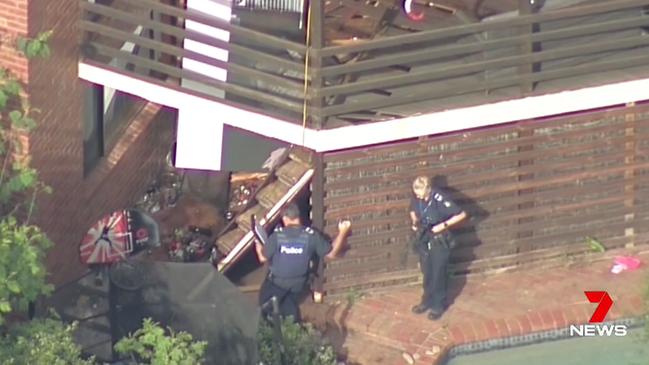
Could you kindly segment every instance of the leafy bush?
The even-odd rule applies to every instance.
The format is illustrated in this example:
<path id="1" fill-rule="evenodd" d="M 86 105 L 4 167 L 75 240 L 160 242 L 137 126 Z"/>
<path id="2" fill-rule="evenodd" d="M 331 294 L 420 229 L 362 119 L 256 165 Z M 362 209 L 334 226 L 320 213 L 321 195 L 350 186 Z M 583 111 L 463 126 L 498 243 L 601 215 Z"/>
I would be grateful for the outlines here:
<path id="1" fill-rule="evenodd" d="M 52 246 L 51 242 L 38 227 L 29 223 L 35 207 L 35 199 L 40 192 L 50 192 L 50 188 L 39 181 L 37 171 L 30 166 L 30 157 L 23 145 L 26 135 L 37 126 L 32 116 L 38 110 L 31 108 L 20 81 L 5 69 L 0 69 L 0 326 L 4 323 L 7 314 L 17 309 L 26 310 L 28 302 L 33 301 L 41 294 L 48 294 L 53 288 L 46 283 L 46 271 L 44 260 L 47 250 Z M 43 32 L 33 39 L 17 39 L 17 47 L 28 58 L 48 56 L 50 52 L 47 42 L 53 32 Z"/>
<path id="2" fill-rule="evenodd" d="M 290 317 L 283 321 L 281 326 L 282 334 L 285 350 L 285 355 L 286 365 L 333 365 L 337 364 L 336 355 L 333 349 L 330 345 L 326 344 L 320 333 L 315 330 L 311 324 L 305 324 L 301 325 L 296 323 Z M 258 334 L 259 350 L 260 361 L 267 365 L 273 365 L 280 364 L 280 355 L 275 344 L 275 340 L 273 327 L 264 321 L 260 326 Z"/>
<path id="3" fill-rule="evenodd" d="M 46 283 L 46 271 L 43 263 L 47 250 L 52 244 L 42 232 L 36 226 L 26 225 L 20 225 L 14 217 L 8 217 L 0 221 L 0 325 L 4 320 L 4 315 L 17 308 L 25 311 L 29 302 L 35 300 L 39 295 L 51 292 L 52 286 Z"/>
<path id="4" fill-rule="evenodd" d="M 159 324 L 154 322 L 150 319 L 145 319 L 143 323 L 143 327 L 131 335 L 120 340 L 114 347 L 117 352 L 123 355 L 127 355 L 140 364 L 163 365 L 196 365 L 204 363 L 204 354 L 207 343 L 202 341 L 194 341 L 190 333 L 182 332 L 175 333 L 170 327 L 166 331 Z"/>
<path id="5" fill-rule="evenodd" d="M 94 359 L 85 360 L 81 356 L 81 351 L 78 345 L 74 342 L 72 334 L 76 325 L 65 325 L 60 321 L 52 319 L 40 319 L 13 326 L 9 332 L 0 339 L 0 364 L 7 365 L 45 364 L 50 365 L 94 365 Z"/>

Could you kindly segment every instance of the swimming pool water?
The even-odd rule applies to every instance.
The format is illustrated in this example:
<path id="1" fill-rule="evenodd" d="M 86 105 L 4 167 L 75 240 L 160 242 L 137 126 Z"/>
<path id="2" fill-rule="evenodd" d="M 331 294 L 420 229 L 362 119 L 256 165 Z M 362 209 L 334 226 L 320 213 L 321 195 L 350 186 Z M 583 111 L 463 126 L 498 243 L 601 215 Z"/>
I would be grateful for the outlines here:
<path id="1" fill-rule="evenodd" d="M 580 365 L 645 365 L 649 363 L 649 344 L 642 341 L 643 330 L 630 330 L 626 337 L 585 337 L 571 338 L 548 342 L 474 354 L 457 356 L 449 361 L 446 365 Z"/>

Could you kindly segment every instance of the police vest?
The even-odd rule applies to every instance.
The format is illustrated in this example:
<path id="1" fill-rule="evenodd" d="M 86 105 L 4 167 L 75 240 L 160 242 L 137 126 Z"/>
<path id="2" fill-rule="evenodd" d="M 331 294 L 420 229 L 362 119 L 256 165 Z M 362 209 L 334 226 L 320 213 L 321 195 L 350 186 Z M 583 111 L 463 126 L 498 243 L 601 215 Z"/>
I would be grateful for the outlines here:
<path id="1" fill-rule="evenodd" d="M 432 189 L 428 201 L 418 200 L 416 208 L 418 214 L 420 218 L 420 222 L 425 226 L 430 227 L 443 221 L 446 217 L 442 215 L 444 208 L 441 204 L 450 204 L 444 201 L 444 197 L 438 192 Z"/>
<path id="2" fill-rule="evenodd" d="M 302 277 L 307 275 L 312 252 L 309 246 L 310 235 L 306 230 L 302 230 L 298 235 L 288 235 L 282 231 L 276 232 L 277 236 L 277 250 L 273 256 L 270 268 L 272 275 L 281 278 L 289 278 Z"/>

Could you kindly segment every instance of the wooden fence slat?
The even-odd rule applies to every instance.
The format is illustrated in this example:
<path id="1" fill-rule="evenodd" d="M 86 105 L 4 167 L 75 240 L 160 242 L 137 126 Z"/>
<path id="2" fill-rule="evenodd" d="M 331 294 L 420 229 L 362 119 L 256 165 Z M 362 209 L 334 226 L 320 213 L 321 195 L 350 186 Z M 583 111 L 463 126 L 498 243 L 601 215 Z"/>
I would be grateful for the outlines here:
<path id="1" fill-rule="evenodd" d="M 415 143 L 428 146 L 432 146 L 453 143 L 463 143 L 463 149 L 470 153 L 489 152 L 492 144 L 498 149 L 501 144 L 506 145 L 511 141 L 495 141 L 491 139 L 516 132 L 522 129 L 531 128 L 535 130 L 556 129 L 567 126 L 575 126 L 583 129 L 585 125 L 592 124 L 586 129 L 596 131 L 601 129 L 616 128 L 615 118 L 624 118 L 624 114 L 632 112 L 629 108 L 622 107 L 612 107 L 604 111 L 589 112 L 575 115 L 568 121 L 562 116 L 547 118 L 540 120 L 525 120 L 510 124 L 461 132 L 439 137 L 418 141 L 412 140 L 403 142 L 396 142 L 384 145 L 380 148 L 362 148 L 341 152 L 327 153 L 324 160 L 328 168 L 332 169 L 347 168 L 354 168 L 359 163 L 366 165 L 365 159 L 395 153 L 420 153 L 419 148 L 415 147 Z M 544 138 L 549 138 L 548 141 L 565 136 L 578 135 L 580 131 L 557 131 L 547 137 L 536 134 L 532 137 L 526 137 L 520 141 L 526 143 L 532 141 L 540 141 Z M 649 104 L 637 104 L 633 109 L 633 113 L 638 114 L 637 121 L 643 121 L 649 120 Z M 644 130 L 644 133 L 649 133 L 649 123 L 646 128 L 639 127 L 638 131 Z M 344 164 L 344 167 L 336 167 L 336 164 Z"/>
<path id="2" fill-rule="evenodd" d="M 530 36 L 513 36 L 500 39 L 488 40 L 483 40 L 479 42 L 466 44 L 453 44 L 445 46 L 439 46 L 407 52 L 398 51 L 375 57 L 367 60 L 362 60 L 355 63 L 329 66 L 322 68 L 322 76 L 333 76 L 350 73 L 361 72 L 384 68 L 395 65 L 407 65 L 415 63 L 449 57 L 466 55 L 520 44 L 522 40 L 529 38 L 532 42 L 539 42 L 595 34 L 607 31 L 613 31 L 645 26 L 649 23 L 647 19 L 641 17 L 636 19 L 620 19 L 596 24 L 584 25 L 536 33 Z"/>
<path id="3" fill-rule="evenodd" d="M 577 139 L 571 143 L 570 139 L 566 138 L 565 142 L 550 138 L 529 140 L 518 143 L 511 141 L 502 143 L 485 141 L 484 146 L 464 148 L 461 143 L 445 143 L 441 140 L 439 146 L 455 145 L 455 148 L 445 148 L 441 150 L 427 150 L 428 157 L 422 152 L 416 154 L 412 152 L 401 156 L 392 154 L 378 156 L 363 164 L 364 168 L 368 169 L 376 165 L 380 167 L 390 166 L 389 161 L 383 162 L 374 162 L 380 157 L 387 161 L 386 157 L 399 158 L 405 162 L 415 162 L 425 158 L 436 162 L 443 155 L 443 161 L 437 164 L 451 165 L 455 163 L 465 164 L 469 162 L 478 163 L 482 161 L 489 162 L 493 160 L 494 154 L 498 153 L 499 160 L 509 155 L 516 155 L 520 153 L 515 151 L 521 146 L 531 144 L 534 140 L 538 140 L 538 148 L 544 147 L 552 152 L 559 143 L 563 148 L 559 151 L 576 152 L 583 147 L 596 148 L 606 145 L 612 148 L 616 147 L 614 141 L 601 142 L 583 141 L 585 139 L 603 136 L 614 137 L 614 128 L 600 130 L 597 134 L 582 130 L 581 138 Z M 336 164 L 328 163 L 327 168 L 328 176 L 334 176 L 339 172 L 359 171 L 355 165 L 335 168 Z M 535 152 L 527 152 L 523 157 L 534 156 Z M 554 155 L 545 153 L 541 156 L 551 157 Z M 496 146 L 487 146 L 492 143 Z M 617 133 L 621 137 L 622 133 Z"/>
<path id="4" fill-rule="evenodd" d="M 416 257 L 409 251 L 413 233 L 409 226 L 408 210 L 412 177 L 418 174 L 446 174 L 453 199 L 475 214 L 476 219 L 455 230 L 459 245 L 452 254 L 453 270 L 468 273 L 562 260 L 567 255 L 580 254 L 589 251 L 584 237 L 594 236 L 611 249 L 649 237 L 649 141 L 648 105 L 631 105 L 624 108 L 578 116 L 564 116 L 541 122 L 526 121 L 500 127 L 497 133 L 480 131 L 465 138 L 457 135 L 427 138 L 395 145 L 325 155 L 325 232 L 334 233 L 336 219 L 351 218 L 355 226 L 348 240 L 350 247 L 343 259 L 326 267 L 327 289 L 337 293 L 352 288 L 373 290 L 379 287 L 413 282 Z M 446 156 L 441 163 L 419 166 L 418 161 L 427 157 L 437 160 L 440 153 Z M 522 136 L 508 140 L 499 136 Z M 500 155 L 493 152 L 500 150 L 507 152 Z M 532 159 L 532 164 L 519 164 Z M 402 275 L 411 271 L 411 277 Z"/>
<path id="5" fill-rule="evenodd" d="M 221 68 L 233 73 L 252 77 L 284 87 L 297 93 L 303 84 L 289 79 L 285 77 L 224 61 L 208 57 L 199 53 L 180 47 L 136 35 L 132 33 L 114 29 L 96 23 L 88 22 L 81 22 L 80 28 L 87 31 L 96 32 L 114 39 L 122 40 L 127 40 L 137 45 L 143 46 L 149 49 L 180 57 L 186 57 L 213 66 Z"/>
<path id="6" fill-rule="evenodd" d="M 518 174 L 534 172 L 540 173 L 553 171 L 557 173 L 566 172 L 559 169 L 565 169 L 571 167 L 575 168 L 575 161 L 565 162 L 552 164 L 543 164 L 542 168 L 535 167 L 515 168 L 504 168 L 500 170 L 495 168 L 484 171 L 477 171 L 471 166 L 465 167 L 473 173 L 454 178 L 453 185 L 459 190 L 466 192 L 472 192 L 472 186 L 478 185 L 481 186 L 493 184 L 500 184 L 503 179 L 507 177 L 512 178 Z M 369 199 L 398 200 L 396 196 L 402 196 L 406 198 L 410 196 L 410 184 L 412 180 L 408 175 L 404 178 L 398 178 L 399 174 L 393 174 L 395 179 L 390 181 L 390 185 L 383 188 L 375 188 L 374 192 L 362 195 L 363 199 Z M 353 186 L 348 186 L 350 193 L 342 195 L 328 196 L 325 199 L 325 204 L 335 209 L 336 206 L 347 206 L 351 203 L 362 204 L 360 196 L 354 193 Z M 579 166 L 582 168 L 597 169 L 608 163 L 620 162 L 624 162 L 625 152 L 620 152 L 587 165 Z M 440 169 L 440 173 L 446 174 L 450 174 L 453 170 Z M 343 185 L 342 180 L 341 183 L 332 183 L 332 191 L 339 184 Z M 349 179 L 345 185 L 349 185 L 354 184 L 353 179 Z M 426 172 L 423 168 L 421 172 Z"/>
<path id="7" fill-rule="evenodd" d="M 314 96 L 322 97 L 351 94 L 375 90 L 384 90 L 428 81 L 452 78 L 466 75 L 490 69 L 498 69 L 566 58 L 586 55 L 599 52 L 620 50 L 634 47 L 647 46 L 649 42 L 643 34 L 623 39 L 606 40 L 599 42 L 540 51 L 530 54 L 517 54 L 517 55 L 442 66 L 391 76 L 385 76 L 359 81 L 349 84 L 326 86 L 313 91 Z M 539 81 L 548 79 L 545 75 L 551 75 L 558 71 L 543 71 L 535 74 L 516 75 L 514 79 L 524 81 Z M 490 85 L 506 86 L 499 84 L 500 80 L 507 80 L 503 78 L 492 82 L 487 80 L 482 82 L 484 88 L 491 89 Z M 579 70 L 579 67 L 571 67 L 558 70 L 563 74 L 569 69 Z M 328 110 L 335 110 L 333 106 Z M 589 69 L 585 65 L 583 69 Z"/>
<path id="8" fill-rule="evenodd" d="M 275 106 L 298 113 L 301 111 L 302 107 L 299 103 L 290 101 L 281 97 L 270 95 L 261 91 L 256 90 L 214 79 L 193 71 L 185 69 L 183 70 L 161 63 L 157 62 L 123 51 L 111 48 L 95 43 L 90 43 L 97 49 L 99 54 L 111 57 L 113 59 L 118 59 L 127 61 L 148 69 L 160 72 L 179 79 L 181 78 L 193 81 L 220 89 L 230 93 L 249 98 L 262 101 Z"/>
<path id="9" fill-rule="evenodd" d="M 479 91 L 491 90 L 519 85 L 522 82 L 536 82 L 553 80 L 628 68 L 646 66 L 649 61 L 649 55 L 638 55 L 619 60 L 607 60 L 595 63 L 583 64 L 579 66 L 539 72 L 525 76 L 518 75 L 490 80 L 470 81 L 445 81 L 436 87 L 429 87 L 425 93 L 404 93 L 394 96 L 374 98 L 362 101 L 324 107 L 322 113 L 327 116 L 338 115 L 358 111 L 364 111 L 371 110 L 399 105 L 403 105 L 453 95 L 457 96 Z M 646 38 L 643 42 L 647 42 Z"/>
<path id="10" fill-rule="evenodd" d="M 233 35 L 268 46 L 284 49 L 289 49 L 302 54 L 306 54 L 306 47 L 302 44 L 290 41 L 261 32 L 245 28 L 213 16 L 206 15 L 191 9 L 184 9 L 174 6 L 165 4 L 155 0 L 127 0 L 130 6 L 143 6 L 147 9 L 153 10 L 161 14 L 192 21 L 230 32 Z M 84 9 L 91 9 L 98 13 L 103 11 L 97 7 L 109 8 L 107 6 L 89 2 L 85 0 L 80 0 L 80 7 Z"/>
<path id="11" fill-rule="evenodd" d="M 456 36 L 467 35 L 503 28 L 508 28 L 528 24 L 589 15 L 644 6 L 647 1 L 639 0 L 616 0 L 597 4 L 590 4 L 529 15 L 498 21 L 485 22 L 461 26 L 424 31 L 411 34 L 359 42 L 352 46 L 338 46 L 326 47 L 314 53 L 314 56 L 324 57 L 347 53 L 353 53 L 382 48 L 396 47 L 408 44 Z"/>

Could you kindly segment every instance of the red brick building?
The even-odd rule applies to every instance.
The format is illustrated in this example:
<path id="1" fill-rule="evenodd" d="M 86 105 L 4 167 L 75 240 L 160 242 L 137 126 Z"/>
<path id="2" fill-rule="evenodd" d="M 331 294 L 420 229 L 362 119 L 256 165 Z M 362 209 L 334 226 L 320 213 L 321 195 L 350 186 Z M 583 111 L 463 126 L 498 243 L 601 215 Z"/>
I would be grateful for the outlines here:
<path id="1" fill-rule="evenodd" d="M 64 0 L 42 1 L 10 0 L 0 2 L 0 32 L 3 36 L 0 52 L 0 66 L 7 68 L 20 77 L 25 84 L 32 106 L 41 110 L 37 117 L 38 127 L 29 138 L 29 151 L 33 157 L 33 166 L 38 169 L 41 179 L 53 188 L 54 193 L 39 199 L 36 223 L 42 227 L 55 244 L 48 258 L 52 281 L 57 284 L 72 279 L 83 270 L 78 259 L 78 245 L 84 233 L 97 219 L 111 211 L 132 205 L 159 170 L 171 144 L 174 119 L 171 114 L 155 104 L 134 97 L 111 94 L 112 90 L 104 90 L 105 111 L 98 110 L 98 88 L 78 78 L 79 47 L 78 42 L 80 35 L 78 24 L 80 13 L 77 1 Z M 53 53 L 48 59 L 28 61 L 14 50 L 16 36 L 34 36 L 45 30 L 54 30 L 50 45 Z"/>

